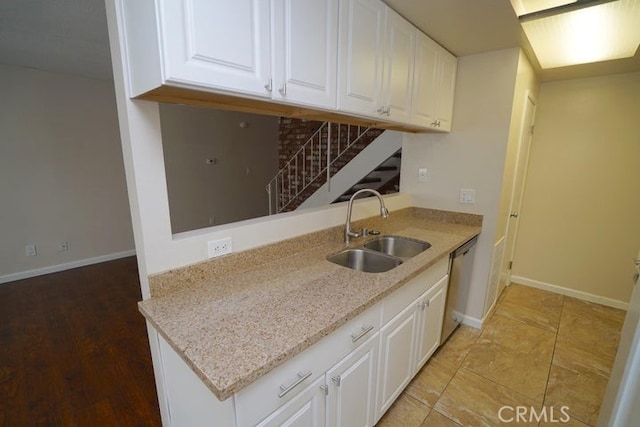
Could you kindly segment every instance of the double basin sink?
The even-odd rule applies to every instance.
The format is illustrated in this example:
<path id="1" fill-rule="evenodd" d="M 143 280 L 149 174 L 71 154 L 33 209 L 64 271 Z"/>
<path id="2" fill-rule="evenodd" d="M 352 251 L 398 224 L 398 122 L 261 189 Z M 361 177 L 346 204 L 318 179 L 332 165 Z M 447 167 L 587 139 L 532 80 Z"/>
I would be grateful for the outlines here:
<path id="1" fill-rule="evenodd" d="M 378 273 L 389 271 L 411 258 L 430 248 L 431 244 L 427 242 L 400 236 L 380 236 L 358 247 L 346 249 L 342 251 L 327 257 L 327 260 L 339 265 L 363 272 Z"/>

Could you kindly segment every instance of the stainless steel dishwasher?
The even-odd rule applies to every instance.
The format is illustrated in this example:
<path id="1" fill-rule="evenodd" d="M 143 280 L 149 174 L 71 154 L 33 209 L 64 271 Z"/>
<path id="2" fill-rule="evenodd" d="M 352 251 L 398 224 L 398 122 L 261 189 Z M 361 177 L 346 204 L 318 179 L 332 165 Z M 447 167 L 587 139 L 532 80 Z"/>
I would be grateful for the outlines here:
<path id="1" fill-rule="evenodd" d="M 466 308 L 471 278 L 473 259 L 476 244 L 478 237 L 476 236 L 462 245 L 451 254 L 449 266 L 449 281 L 440 344 L 441 346 L 462 321 Z"/>

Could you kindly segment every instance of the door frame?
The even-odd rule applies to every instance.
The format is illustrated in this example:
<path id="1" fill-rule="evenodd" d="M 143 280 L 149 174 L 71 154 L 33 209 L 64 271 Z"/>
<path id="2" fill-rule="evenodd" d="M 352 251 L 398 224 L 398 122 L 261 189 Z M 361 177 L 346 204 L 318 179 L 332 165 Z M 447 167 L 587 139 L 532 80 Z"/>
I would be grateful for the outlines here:
<path id="1" fill-rule="evenodd" d="M 507 228 L 505 236 L 505 257 L 502 262 L 501 269 L 501 276 L 504 276 L 504 283 L 507 288 L 511 283 L 511 274 L 512 270 L 508 264 L 513 261 L 515 253 L 519 224 L 519 217 L 511 219 L 511 214 L 515 212 L 520 215 L 526 182 L 533 135 L 531 131 L 534 127 L 537 107 L 537 100 L 531 91 L 527 90 L 525 96 L 524 104 L 514 170 L 512 182 L 509 209 L 507 213 Z M 530 122 L 526 123 L 528 108 L 532 108 Z M 521 188 L 519 201 L 515 201 L 516 189 Z M 498 296 L 503 289 L 501 286 L 502 280 L 500 280 L 498 286 Z M 526 142 L 526 153 L 522 149 Z M 521 177 L 520 183 L 517 182 L 520 175 Z M 518 175 L 522 167 L 522 174 Z"/>

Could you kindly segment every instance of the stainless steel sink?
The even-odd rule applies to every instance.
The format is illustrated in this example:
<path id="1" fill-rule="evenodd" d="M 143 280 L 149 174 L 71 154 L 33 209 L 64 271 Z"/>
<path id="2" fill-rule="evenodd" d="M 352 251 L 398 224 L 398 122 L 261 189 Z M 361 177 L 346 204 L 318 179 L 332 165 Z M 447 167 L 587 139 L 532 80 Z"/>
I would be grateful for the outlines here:
<path id="1" fill-rule="evenodd" d="M 370 251 L 360 248 L 348 249 L 327 257 L 327 260 L 345 267 L 364 272 L 377 273 L 388 271 L 403 263 L 401 259 L 383 254 L 384 253 Z"/>
<path id="2" fill-rule="evenodd" d="M 363 245 L 364 248 L 376 251 L 407 260 L 430 248 L 431 244 L 427 242 L 400 236 L 381 236 Z"/>

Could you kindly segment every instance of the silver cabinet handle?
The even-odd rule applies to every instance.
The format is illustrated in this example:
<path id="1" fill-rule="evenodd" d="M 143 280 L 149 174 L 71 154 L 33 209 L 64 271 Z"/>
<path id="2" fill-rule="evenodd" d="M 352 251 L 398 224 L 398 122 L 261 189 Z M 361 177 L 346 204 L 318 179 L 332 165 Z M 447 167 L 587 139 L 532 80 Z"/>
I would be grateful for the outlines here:
<path id="1" fill-rule="evenodd" d="M 299 372 L 297 374 L 298 378 L 291 384 L 287 386 L 283 385 L 280 385 L 280 388 L 281 392 L 277 395 L 280 399 L 312 375 L 312 371 L 309 371 L 305 373 Z"/>
<path id="2" fill-rule="evenodd" d="M 390 107 L 388 107 L 384 110 L 383 114 L 388 115 L 386 116 L 390 116 Z"/>
<path id="3" fill-rule="evenodd" d="M 377 112 L 381 115 L 383 115 L 385 111 L 385 110 L 384 106 L 381 106 L 381 107 L 377 109 Z"/>
<path id="4" fill-rule="evenodd" d="M 266 84 L 264 86 L 267 91 L 271 92 L 272 90 L 272 84 L 273 82 L 271 78 L 270 78 Z"/>
<path id="5" fill-rule="evenodd" d="M 355 343 L 367 334 L 372 330 L 374 329 L 374 328 L 373 324 L 369 326 L 364 326 L 361 328 L 361 332 L 360 332 L 356 334 L 351 334 L 352 342 Z"/>
<path id="6" fill-rule="evenodd" d="M 418 308 L 421 310 L 425 310 L 428 305 L 426 302 L 422 301 L 423 302 L 418 303 Z"/>
<path id="7" fill-rule="evenodd" d="M 331 378 L 334 382 L 338 388 L 341 384 L 341 377 L 339 376 L 332 376 Z"/>
<path id="8" fill-rule="evenodd" d="M 279 90 L 279 91 L 282 96 L 286 96 L 287 92 L 287 88 L 286 81 Z"/>

